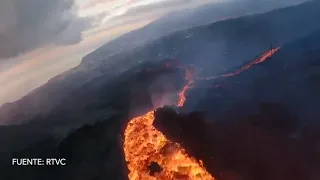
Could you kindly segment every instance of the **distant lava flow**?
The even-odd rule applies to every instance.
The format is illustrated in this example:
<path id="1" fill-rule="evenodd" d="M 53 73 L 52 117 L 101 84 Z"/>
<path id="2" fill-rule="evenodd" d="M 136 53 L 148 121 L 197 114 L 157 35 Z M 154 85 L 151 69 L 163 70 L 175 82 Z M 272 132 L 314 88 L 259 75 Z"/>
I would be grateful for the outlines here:
<path id="1" fill-rule="evenodd" d="M 153 124 L 155 118 L 154 111 L 150 111 L 145 114 L 134 118 L 129 121 L 124 134 L 125 137 L 124 142 L 124 149 L 125 157 L 129 171 L 129 175 L 128 176 L 130 180 L 174 180 L 178 179 L 197 180 L 215 180 L 206 170 L 201 161 L 200 162 L 188 155 L 182 146 L 167 139 L 166 136 L 156 129 Z M 262 56 L 233 73 L 221 75 L 217 77 L 201 78 L 206 80 L 215 79 L 219 77 L 229 77 L 240 73 L 248 69 L 252 66 L 263 62 L 274 54 L 279 48 L 266 51 Z M 194 70 L 191 65 L 190 68 L 185 68 L 187 84 L 183 88 L 179 94 L 179 100 L 177 103 L 177 107 L 182 107 L 187 99 L 185 93 L 192 87 L 194 80 Z"/>
<path id="2" fill-rule="evenodd" d="M 265 61 L 277 52 L 280 48 L 280 47 L 272 49 L 271 49 L 262 54 L 260 57 L 253 61 L 248 64 L 245 65 L 239 69 L 232 73 L 229 73 L 216 76 L 202 78 L 198 78 L 198 79 L 211 80 L 223 77 L 229 77 L 240 74 L 241 73 L 247 70 L 253 66 L 264 62 Z"/>

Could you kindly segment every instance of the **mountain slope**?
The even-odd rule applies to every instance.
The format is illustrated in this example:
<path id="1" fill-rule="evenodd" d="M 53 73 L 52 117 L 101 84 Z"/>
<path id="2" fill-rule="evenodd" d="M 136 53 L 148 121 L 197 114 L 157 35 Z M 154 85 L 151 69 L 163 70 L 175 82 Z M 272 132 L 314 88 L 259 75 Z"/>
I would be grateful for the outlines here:
<path id="1" fill-rule="evenodd" d="M 272 10 L 305 2 L 305 0 L 277 1 L 278 0 L 243 0 L 239 1 L 218 2 L 211 4 L 207 4 L 198 8 L 173 12 L 151 23 L 144 27 L 126 34 L 111 42 L 110 42 L 99 48 L 94 52 L 83 58 L 83 63 L 90 63 L 90 61 L 96 62 L 107 59 L 109 55 L 123 51 L 127 48 L 128 49 L 141 45 L 176 31 L 183 30 L 189 28 L 224 20 L 231 18 L 238 17 L 250 14 L 267 12 Z"/>
<path id="2" fill-rule="evenodd" d="M 47 84 L 43 86 L 29 95 L 14 103 L 4 105 L 0 109 L 0 122 L 10 124 L 22 123 L 33 120 L 36 118 L 43 119 L 50 117 L 57 113 L 56 108 L 61 112 L 63 108 L 66 114 L 72 114 L 64 105 L 65 99 L 72 99 L 75 92 L 82 90 L 82 97 L 88 96 L 89 100 L 91 95 L 86 87 L 89 86 L 100 88 L 117 76 L 131 67 L 145 61 L 160 60 L 171 57 L 180 59 L 186 63 L 193 63 L 204 69 L 202 74 L 215 74 L 238 66 L 269 48 L 271 44 L 278 46 L 302 37 L 311 33 L 320 28 L 318 21 L 318 17 L 320 17 L 320 1 L 314 1 L 265 13 L 232 19 L 198 27 L 176 32 L 162 38 L 153 41 L 143 46 L 130 51 L 126 51 L 116 55 L 110 56 L 106 61 L 92 61 L 92 68 L 87 64 L 83 63 L 78 67 L 71 70 L 50 80 Z M 90 106 L 91 101 L 83 100 L 82 106 Z M 96 55 L 102 53 L 98 51 Z"/>
<path id="3" fill-rule="evenodd" d="M 320 162 L 318 157 L 319 137 L 319 123 L 311 121 L 319 119 L 318 109 L 320 101 L 320 93 L 319 89 L 320 79 L 320 44 L 318 40 L 320 36 L 320 30 L 312 34 L 290 43 L 286 43 L 272 58 L 238 75 L 213 81 L 206 81 L 207 85 L 220 83 L 224 85 L 217 88 L 197 88 L 197 86 L 188 93 L 186 108 L 192 111 L 196 109 L 204 110 L 210 116 L 204 116 L 198 113 L 194 113 L 187 116 L 181 116 L 181 120 L 165 116 L 161 120 L 171 124 L 165 134 L 178 140 L 185 140 L 184 147 L 202 159 L 207 167 L 218 176 L 221 175 L 228 180 L 253 179 L 268 177 L 272 179 L 303 179 L 308 180 L 319 179 Z M 44 179 L 80 179 L 104 178 L 125 179 L 126 174 L 124 158 L 121 153 L 120 136 L 125 115 L 107 118 L 102 122 L 92 126 L 85 126 L 71 133 L 60 143 L 55 143 L 50 139 L 34 144 L 23 150 L 12 154 L 16 157 L 23 157 L 32 156 L 37 157 L 58 156 L 67 157 L 69 166 L 63 168 L 59 167 L 53 170 L 28 167 L 24 169 L 15 169 L 11 166 L 7 166 L 4 170 L 4 178 L 36 177 Z M 159 72 L 148 71 L 144 73 L 131 72 L 137 76 L 128 75 L 127 83 L 123 81 L 119 82 L 124 90 L 136 86 L 141 91 L 154 82 Z M 124 97 L 124 93 L 115 93 L 109 94 L 119 100 Z M 136 108 L 140 105 L 148 103 L 140 99 L 141 104 L 135 103 Z M 122 106 L 123 111 L 129 111 L 128 106 Z M 214 118 L 214 123 L 201 126 L 205 123 L 211 122 Z M 124 104 L 128 104 L 128 99 L 122 99 Z M 144 97 L 147 93 L 141 93 L 138 97 Z M 200 92 L 206 96 L 199 97 Z M 208 118 L 204 123 L 202 117 Z M 200 141 L 200 147 L 204 149 L 197 149 Z M 140 85 L 138 79 L 144 82 Z M 288 173 L 294 169 L 295 173 Z M 200 154 L 197 150 L 201 150 Z"/>
<path id="4" fill-rule="evenodd" d="M 253 55 L 257 55 L 266 49 L 270 48 L 270 45 L 279 46 L 296 39 L 304 37 L 320 28 L 317 20 L 320 15 L 320 1 L 315 1 L 296 6 L 277 10 L 262 14 L 248 16 L 224 21 L 189 29 L 184 31 L 180 31 L 169 35 L 147 45 L 145 49 L 133 53 L 132 59 L 147 60 L 151 58 L 160 59 L 171 57 L 180 59 L 189 63 L 193 63 L 201 67 L 211 68 L 209 73 L 218 73 L 219 71 L 238 66 Z"/>
<path id="5" fill-rule="evenodd" d="M 240 74 L 229 78 L 205 82 L 207 83 L 220 84 L 219 88 L 214 89 L 210 89 L 203 93 L 207 95 L 205 100 L 198 97 L 199 91 L 190 92 L 190 104 L 187 103 L 190 109 L 203 109 L 213 114 L 217 118 L 226 111 L 238 107 L 237 113 L 242 114 L 249 112 L 256 111 L 258 106 L 259 102 L 275 102 L 285 107 L 302 127 L 307 127 L 318 126 L 319 113 L 317 109 L 320 105 L 320 44 L 318 40 L 320 37 L 320 31 L 318 30 L 312 34 L 289 43 L 284 44 L 280 50 L 268 60 L 262 64 L 255 66 Z M 211 104 L 212 101 L 217 103 L 213 106 L 209 106 L 205 103 Z M 237 114 L 233 114 L 231 118 L 237 118 Z M 266 120 L 271 122 L 273 118 Z"/>

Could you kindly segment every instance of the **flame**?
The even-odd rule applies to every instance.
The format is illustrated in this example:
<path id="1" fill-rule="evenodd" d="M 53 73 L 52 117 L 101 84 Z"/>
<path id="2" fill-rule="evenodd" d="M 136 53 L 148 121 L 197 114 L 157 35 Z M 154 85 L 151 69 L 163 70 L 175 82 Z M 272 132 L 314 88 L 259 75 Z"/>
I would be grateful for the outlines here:
<path id="1" fill-rule="evenodd" d="M 153 126 L 153 124 L 155 117 L 154 111 L 150 111 L 145 114 L 134 118 L 129 121 L 124 134 L 125 137 L 124 142 L 124 152 L 129 172 L 128 176 L 130 180 L 174 180 L 178 179 L 195 180 L 215 180 L 206 170 L 201 161 L 198 161 L 194 158 L 189 156 L 183 148 L 178 144 L 171 141 L 163 134 Z M 279 48 L 273 49 L 266 52 L 257 59 L 238 70 L 233 73 L 230 73 L 219 76 L 204 78 L 196 78 L 199 79 L 207 79 L 205 80 L 215 79 L 219 77 L 227 77 L 236 75 L 248 69 L 254 65 L 264 62 L 266 60 L 279 50 Z M 195 72 L 193 66 L 185 68 L 187 84 L 183 88 L 179 94 L 179 100 L 177 104 L 178 107 L 182 107 L 186 100 L 186 93 L 188 89 L 192 88 L 195 78 Z M 159 172 L 155 172 L 152 176 L 149 168 L 152 163 L 156 163 L 162 168 Z M 164 67 L 170 67 L 172 64 L 165 64 Z"/>

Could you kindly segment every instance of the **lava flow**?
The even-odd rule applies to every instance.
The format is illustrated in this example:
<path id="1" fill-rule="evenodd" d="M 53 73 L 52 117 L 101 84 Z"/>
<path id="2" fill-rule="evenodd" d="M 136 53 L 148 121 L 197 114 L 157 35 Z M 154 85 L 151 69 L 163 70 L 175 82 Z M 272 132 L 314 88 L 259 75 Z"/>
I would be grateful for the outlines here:
<path id="1" fill-rule="evenodd" d="M 197 161 L 195 158 L 188 156 L 185 150 L 179 144 L 172 142 L 166 138 L 166 136 L 156 129 L 153 124 L 155 118 L 154 111 L 150 111 L 143 115 L 131 119 L 127 126 L 124 134 L 125 138 L 124 141 L 124 149 L 125 157 L 129 171 L 129 175 L 128 176 L 130 180 L 174 180 L 178 179 L 191 180 L 215 180 L 206 170 L 201 161 Z M 221 75 L 222 76 L 207 78 L 197 78 L 200 79 L 204 79 L 208 80 L 220 77 L 226 77 L 238 74 L 248 69 L 253 65 L 258 64 L 264 61 L 274 54 L 280 48 L 276 48 L 268 51 L 251 63 L 244 66 L 240 69 L 233 73 Z M 183 106 L 186 100 L 186 96 L 185 95 L 186 91 L 192 87 L 194 80 L 194 69 L 190 68 L 186 68 L 186 79 L 188 82 L 179 94 L 179 100 L 176 105 L 179 107 Z M 156 170 L 151 170 L 153 165 L 156 165 Z"/>
<path id="2" fill-rule="evenodd" d="M 183 179 L 192 180 L 215 180 L 205 169 L 202 163 L 197 161 L 195 158 L 189 157 L 184 149 L 180 145 L 169 140 L 159 131 L 153 127 L 154 115 L 154 111 L 150 111 L 150 112 L 132 119 L 128 124 L 125 133 L 124 150 L 128 168 L 130 172 L 128 176 L 130 180 L 157 180 L 155 179 L 164 180 Z M 183 106 L 186 99 L 185 97 L 185 93 L 190 87 L 193 81 L 187 77 L 188 83 L 179 94 L 180 99 L 177 106 Z M 152 163 L 156 163 L 161 169 L 153 174 L 150 171 L 150 167 Z"/>
<path id="3" fill-rule="evenodd" d="M 271 49 L 262 54 L 260 57 L 253 61 L 248 64 L 245 65 L 239 69 L 232 73 L 223 74 L 218 76 L 209 77 L 203 78 L 199 78 L 197 79 L 211 80 L 223 77 L 229 77 L 237 75 L 247 70 L 253 66 L 264 62 L 265 61 L 277 52 L 280 48 L 280 47 L 272 49 Z"/>

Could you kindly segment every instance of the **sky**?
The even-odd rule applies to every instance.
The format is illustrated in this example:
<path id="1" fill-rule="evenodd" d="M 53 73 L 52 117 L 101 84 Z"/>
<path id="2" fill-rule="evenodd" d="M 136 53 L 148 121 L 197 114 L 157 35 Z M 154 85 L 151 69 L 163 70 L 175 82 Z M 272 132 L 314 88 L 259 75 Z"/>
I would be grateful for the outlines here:
<path id="1" fill-rule="evenodd" d="M 214 0 L 103 0 L 0 0 L 0 106 L 5 103 L 14 101 L 29 93 L 36 88 L 44 84 L 51 78 L 79 64 L 83 56 L 93 51 L 100 46 L 117 37 L 123 34 L 143 26 L 153 21 L 170 12 L 184 8 L 188 5 L 190 7 L 213 1 Z"/>

